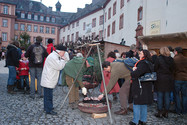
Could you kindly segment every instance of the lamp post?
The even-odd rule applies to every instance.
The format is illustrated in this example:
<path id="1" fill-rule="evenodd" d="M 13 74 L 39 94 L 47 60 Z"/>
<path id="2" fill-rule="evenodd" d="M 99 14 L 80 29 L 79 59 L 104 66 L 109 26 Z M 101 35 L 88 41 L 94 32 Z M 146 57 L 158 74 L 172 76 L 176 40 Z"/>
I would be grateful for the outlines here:
<path id="1" fill-rule="evenodd" d="M 105 16 L 105 10 L 104 6 L 101 6 L 103 11 L 103 24 L 102 37 L 102 41 L 104 41 L 104 28 Z"/>

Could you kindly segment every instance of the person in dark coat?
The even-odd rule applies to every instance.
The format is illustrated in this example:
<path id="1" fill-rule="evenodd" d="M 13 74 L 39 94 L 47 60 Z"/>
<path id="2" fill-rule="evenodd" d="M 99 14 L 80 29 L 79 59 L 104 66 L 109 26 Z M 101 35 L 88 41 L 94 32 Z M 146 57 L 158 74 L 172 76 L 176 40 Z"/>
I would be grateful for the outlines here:
<path id="1" fill-rule="evenodd" d="M 132 90 L 130 94 L 132 96 L 133 108 L 133 120 L 129 122 L 130 125 L 134 125 L 138 124 L 142 125 L 146 124 L 147 120 L 147 105 L 151 104 L 152 102 L 152 82 L 143 82 L 139 83 L 138 78 L 146 73 L 150 73 L 151 71 L 150 67 L 149 66 L 146 62 L 146 61 L 150 63 L 151 65 L 151 56 L 148 50 L 141 50 L 139 54 L 140 59 L 135 65 L 133 68 L 133 72 L 131 72 L 132 81 L 131 90 Z M 153 69 L 153 66 L 152 67 Z"/>
<path id="2" fill-rule="evenodd" d="M 176 113 L 179 114 L 187 114 L 187 56 L 186 58 L 183 54 L 182 55 L 183 51 L 181 47 L 176 47 L 174 50 L 175 55 L 174 60 L 175 67 L 174 74 L 175 83 L 174 84 L 174 93 L 175 101 Z"/>
<path id="3" fill-rule="evenodd" d="M 133 43 L 130 47 L 130 49 L 127 53 L 126 51 L 126 58 L 130 58 L 135 57 L 138 59 L 139 59 L 138 53 L 136 47 L 135 43 L 134 45 Z"/>
<path id="4" fill-rule="evenodd" d="M 16 67 L 19 67 L 19 54 L 17 49 L 18 49 L 16 46 L 16 44 L 20 44 L 16 41 L 14 41 L 14 42 L 10 44 L 7 46 L 6 61 L 6 66 L 8 67 L 9 71 L 9 75 L 7 83 L 7 87 L 8 93 L 13 94 L 14 92 L 14 84 L 16 80 Z"/>
<path id="5" fill-rule="evenodd" d="M 167 47 L 164 47 L 160 48 L 160 54 L 155 63 L 155 70 L 157 73 L 157 81 L 155 83 L 155 89 L 157 92 L 158 109 L 158 113 L 155 114 L 156 117 L 163 117 L 163 116 L 167 118 L 168 116 L 168 112 L 170 105 L 170 92 L 172 92 L 174 88 L 174 79 L 173 75 L 174 71 L 174 61 L 172 57 L 170 56 L 170 52 L 168 48 Z M 163 101 L 164 99 L 164 103 Z"/>

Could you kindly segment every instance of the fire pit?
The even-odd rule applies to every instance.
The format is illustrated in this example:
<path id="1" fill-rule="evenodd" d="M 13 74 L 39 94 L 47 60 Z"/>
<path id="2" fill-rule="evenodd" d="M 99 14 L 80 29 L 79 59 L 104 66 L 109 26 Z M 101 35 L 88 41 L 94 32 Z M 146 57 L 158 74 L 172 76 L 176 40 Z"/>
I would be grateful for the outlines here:
<path id="1" fill-rule="evenodd" d="M 104 113 L 108 112 L 108 108 L 107 106 L 106 99 L 100 100 L 101 101 L 97 100 L 93 100 L 94 98 L 89 99 L 91 100 L 84 100 L 81 102 L 79 102 L 78 107 L 80 111 L 87 113 Z M 109 101 L 110 109 L 111 107 L 111 102 Z"/>

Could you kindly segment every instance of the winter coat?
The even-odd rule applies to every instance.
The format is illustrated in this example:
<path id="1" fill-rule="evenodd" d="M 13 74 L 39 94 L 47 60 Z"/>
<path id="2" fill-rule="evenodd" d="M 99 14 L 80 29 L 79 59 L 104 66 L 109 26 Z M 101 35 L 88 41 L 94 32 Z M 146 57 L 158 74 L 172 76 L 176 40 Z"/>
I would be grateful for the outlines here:
<path id="1" fill-rule="evenodd" d="M 75 79 L 77 75 L 77 74 L 79 71 L 81 67 L 84 60 L 83 61 L 83 57 L 75 57 L 69 61 L 65 66 L 62 72 L 62 83 L 63 85 L 67 85 L 66 83 L 65 76 L 67 75 Z M 80 82 L 81 83 L 82 83 L 83 73 L 85 70 L 86 72 L 86 66 L 84 65 L 80 73 L 79 72 L 79 77 L 78 75 L 77 81 L 79 81 L 79 83 L 77 82 L 76 81 L 76 85 L 78 88 Z"/>
<path id="2" fill-rule="evenodd" d="M 47 45 L 47 53 L 49 54 L 54 50 L 56 50 L 54 46 L 53 47 L 53 43 L 51 43 Z"/>
<path id="3" fill-rule="evenodd" d="M 19 76 L 27 75 L 28 77 L 29 73 L 29 61 L 28 60 L 26 61 L 20 60 L 19 62 L 19 66 L 18 70 L 19 72 Z M 23 70 L 23 68 L 24 68 L 24 69 Z M 26 68 L 26 69 L 25 70 L 25 68 Z"/>
<path id="4" fill-rule="evenodd" d="M 19 67 L 19 56 L 18 49 L 15 45 L 11 44 L 10 43 L 7 47 L 6 60 L 6 66 L 14 66 Z"/>
<path id="5" fill-rule="evenodd" d="M 25 57 L 28 57 L 29 61 L 29 67 L 33 67 L 42 68 L 43 66 L 44 60 L 44 58 L 48 56 L 48 54 L 45 48 L 41 45 L 39 44 L 41 43 L 36 43 L 38 42 L 35 43 L 30 46 L 29 47 L 26 52 L 25 55 Z M 33 48 L 37 46 L 41 46 L 43 50 L 43 51 L 42 55 L 43 61 L 41 64 L 34 64 L 35 55 L 33 51 Z"/>
<path id="6" fill-rule="evenodd" d="M 61 59 L 60 55 L 55 51 L 53 51 L 46 59 L 44 67 L 42 73 L 41 82 L 41 86 L 42 86 L 46 88 L 51 88 L 51 89 L 55 88 L 55 87 L 57 84 L 59 76 L 60 70 L 62 70 L 64 67 L 67 61 L 68 60 L 65 60 Z"/>
<path id="7" fill-rule="evenodd" d="M 175 70 L 174 72 L 175 76 L 174 75 L 175 80 L 183 81 L 187 81 L 187 57 L 186 57 L 181 54 L 177 54 L 174 58 Z"/>
<path id="8" fill-rule="evenodd" d="M 168 57 L 166 56 L 160 55 L 157 59 L 155 63 L 155 70 L 157 73 L 157 81 L 155 83 L 155 91 L 164 92 L 168 92 L 173 91 L 174 87 L 174 79 L 173 75 L 174 71 L 174 61 L 172 57 Z"/>
<path id="9" fill-rule="evenodd" d="M 144 60 L 140 60 L 137 64 L 137 68 L 136 70 L 131 72 L 132 82 L 131 88 L 131 92 L 130 95 L 132 95 L 133 103 L 136 105 L 147 105 L 152 103 L 152 97 L 153 99 L 152 90 L 152 82 L 141 82 L 142 89 L 140 88 L 138 79 L 141 75 L 142 76 L 146 73 L 150 73 L 151 71 L 148 65 Z"/>
<path id="10" fill-rule="evenodd" d="M 111 72 L 105 71 L 103 69 L 103 73 L 105 81 L 105 85 L 107 86 L 110 80 L 111 74 Z M 119 91 L 120 88 L 118 82 L 116 82 L 115 86 L 110 90 L 109 94 L 120 92 Z M 112 62 L 116 59 L 115 58 L 109 57 L 104 61 Z M 104 92 L 104 88 L 103 81 L 101 83 L 100 92 Z"/>

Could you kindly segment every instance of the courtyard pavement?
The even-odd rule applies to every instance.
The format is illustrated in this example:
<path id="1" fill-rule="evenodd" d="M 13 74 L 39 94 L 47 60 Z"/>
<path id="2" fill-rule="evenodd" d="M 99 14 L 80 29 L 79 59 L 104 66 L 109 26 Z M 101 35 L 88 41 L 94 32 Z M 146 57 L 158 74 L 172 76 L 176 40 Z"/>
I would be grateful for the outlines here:
<path id="1" fill-rule="evenodd" d="M 8 76 L 8 68 L 4 66 L 6 61 L 2 60 L 0 62 L 0 125 L 108 125 L 110 124 L 110 120 L 109 113 L 107 117 L 98 119 L 93 119 L 90 114 L 84 113 L 82 112 L 78 109 L 72 110 L 72 109 L 68 107 L 68 102 L 67 100 L 61 110 L 60 108 L 65 97 L 68 91 L 67 87 L 65 87 L 57 86 L 54 90 L 54 96 L 53 100 L 55 109 L 58 113 L 58 115 L 56 116 L 46 115 L 44 111 L 43 110 L 43 99 L 41 98 L 35 98 L 34 100 L 29 97 L 29 95 L 20 93 L 12 94 L 8 94 L 6 88 Z M 152 104 L 151 106 L 148 106 L 148 114 L 147 119 L 148 117 L 147 125 L 187 125 L 187 115 L 178 115 L 173 113 L 169 113 L 169 117 L 168 119 L 164 118 L 156 118 L 153 113 L 156 113 L 156 104 Z M 128 114 L 124 116 L 116 115 L 115 116 L 114 111 L 118 110 L 120 107 L 119 100 L 118 98 L 117 102 L 113 102 L 111 112 L 113 120 L 113 124 L 116 125 L 128 125 L 129 121 L 131 121 L 133 117 L 133 113 L 132 112 L 128 112 Z M 93 90 L 93 92 L 92 96 L 97 96 L 100 94 L 99 91 L 99 87 L 98 87 Z M 112 100 L 112 96 L 109 96 L 109 99 Z M 82 96 L 80 100 L 83 98 Z"/>

